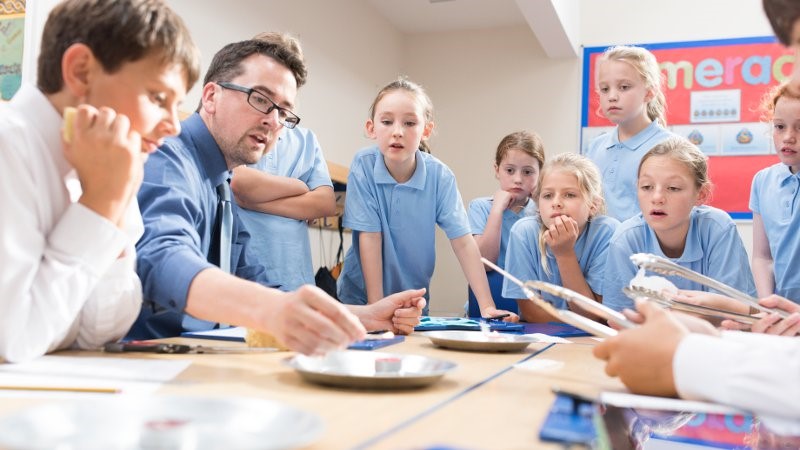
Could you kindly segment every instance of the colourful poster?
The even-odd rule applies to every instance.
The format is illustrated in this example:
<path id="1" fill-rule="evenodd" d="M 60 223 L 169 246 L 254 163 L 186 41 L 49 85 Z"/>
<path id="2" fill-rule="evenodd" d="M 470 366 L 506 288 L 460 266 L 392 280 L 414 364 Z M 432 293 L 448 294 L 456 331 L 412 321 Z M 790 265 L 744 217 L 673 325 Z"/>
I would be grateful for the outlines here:
<path id="1" fill-rule="evenodd" d="M 791 72 L 794 61 L 794 55 L 772 37 L 650 44 L 641 44 L 655 55 L 662 70 L 667 106 L 667 124 L 672 131 L 688 138 L 709 156 L 710 175 L 715 186 L 711 204 L 727 211 L 735 218 L 752 218 L 748 207 L 750 183 L 758 170 L 778 162 L 772 143 L 770 128 L 762 119 L 759 107 L 762 99 L 768 89 L 784 80 Z M 598 114 L 599 100 L 594 87 L 596 60 L 607 47 L 584 48 L 581 136 L 585 137 L 594 136 L 614 125 Z M 589 142 L 582 142 L 581 148 L 585 150 Z"/>
<path id="2" fill-rule="evenodd" d="M 25 0 L 0 0 L 0 100 L 9 100 L 19 88 L 21 83 L 21 70 L 23 54 L 24 26 Z"/>

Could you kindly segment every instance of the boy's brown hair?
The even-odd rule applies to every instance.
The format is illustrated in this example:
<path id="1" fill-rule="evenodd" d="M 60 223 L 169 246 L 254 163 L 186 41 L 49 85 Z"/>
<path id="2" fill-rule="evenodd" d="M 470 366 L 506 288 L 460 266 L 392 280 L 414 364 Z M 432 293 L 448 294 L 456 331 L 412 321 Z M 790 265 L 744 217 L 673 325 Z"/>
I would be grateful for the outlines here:
<path id="1" fill-rule="evenodd" d="M 38 61 L 37 83 L 40 90 L 46 94 L 58 93 L 64 86 L 61 66 L 63 54 L 72 44 L 81 43 L 89 47 L 106 72 L 115 73 L 124 63 L 136 61 L 155 53 L 160 55 L 165 63 L 180 64 L 184 68 L 187 90 L 198 80 L 200 71 L 199 52 L 192 40 L 189 31 L 179 16 L 161 0 L 66 0 L 55 7 L 49 15 L 43 31 L 41 50 Z"/>
<path id="2" fill-rule="evenodd" d="M 763 0 L 763 6 L 764 10 L 776 36 L 782 44 L 788 47 L 792 45 L 792 31 L 795 23 L 800 17 L 800 3 L 796 0 Z"/>

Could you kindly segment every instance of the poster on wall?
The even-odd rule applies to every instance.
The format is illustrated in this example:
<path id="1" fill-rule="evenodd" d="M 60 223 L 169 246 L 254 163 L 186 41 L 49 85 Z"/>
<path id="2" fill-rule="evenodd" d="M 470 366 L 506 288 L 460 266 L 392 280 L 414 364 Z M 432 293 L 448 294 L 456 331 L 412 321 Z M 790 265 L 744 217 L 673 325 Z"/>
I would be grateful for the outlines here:
<path id="1" fill-rule="evenodd" d="M 687 138 L 698 146 L 709 158 L 709 172 L 715 187 L 710 204 L 726 211 L 735 219 L 752 219 L 748 205 L 751 180 L 758 170 L 779 162 L 772 143 L 770 125 L 763 121 L 760 103 L 768 90 L 788 77 L 794 64 L 794 55 L 772 37 L 747 38 L 652 44 L 640 44 L 655 55 L 662 70 L 663 88 L 667 101 L 667 124 L 671 131 Z M 581 151 L 585 152 L 593 138 L 613 130 L 613 124 L 598 113 L 599 101 L 594 85 L 596 61 L 607 47 L 584 48 L 581 124 Z"/>
<path id="2" fill-rule="evenodd" d="M 23 54 L 24 28 L 24 18 L 26 4 L 25 0 L 0 0 L 0 100 L 5 101 L 10 100 L 19 88 L 21 84 L 22 76 L 21 70 Z"/>

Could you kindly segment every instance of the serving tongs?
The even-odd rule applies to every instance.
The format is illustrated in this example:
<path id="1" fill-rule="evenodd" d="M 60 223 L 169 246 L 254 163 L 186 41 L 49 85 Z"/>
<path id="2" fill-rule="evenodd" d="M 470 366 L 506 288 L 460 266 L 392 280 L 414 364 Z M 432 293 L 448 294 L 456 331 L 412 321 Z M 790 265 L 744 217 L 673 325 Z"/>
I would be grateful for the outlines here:
<path id="1" fill-rule="evenodd" d="M 637 298 L 645 298 L 669 309 L 709 317 L 720 319 L 729 319 L 744 324 L 751 325 L 760 319 L 752 316 L 719 309 L 715 308 L 678 301 L 663 293 L 640 286 L 627 286 L 622 289 L 624 294 L 628 297 L 633 300 Z"/>
<path id="2" fill-rule="evenodd" d="M 630 255 L 630 260 L 637 266 L 663 275 L 672 276 L 679 276 L 688 280 L 693 281 L 717 291 L 727 296 L 743 303 L 762 312 L 775 313 L 784 319 L 789 315 L 785 311 L 763 306 L 758 303 L 758 299 L 716 280 L 679 265 L 667 259 L 652 254 L 640 253 Z"/>
<path id="3" fill-rule="evenodd" d="M 611 337 L 617 335 L 617 331 L 609 327 L 569 310 L 563 310 L 555 307 L 536 293 L 536 291 L 542 291 L 561 298 L 569 302 L 575 302 L 585 309 L 607 320 L 612 320 L 624 328 L 631 328 L 636 326 L 633 322 L 629 321 L 624 315 L 580 294 L 563 287 L 540 281 L 529 281 L 523 282 L 485 258 L 480 258 L 485 264 L 519 286 L 523 291 L 528 299 L 557 319 L 599 337 Z"/>

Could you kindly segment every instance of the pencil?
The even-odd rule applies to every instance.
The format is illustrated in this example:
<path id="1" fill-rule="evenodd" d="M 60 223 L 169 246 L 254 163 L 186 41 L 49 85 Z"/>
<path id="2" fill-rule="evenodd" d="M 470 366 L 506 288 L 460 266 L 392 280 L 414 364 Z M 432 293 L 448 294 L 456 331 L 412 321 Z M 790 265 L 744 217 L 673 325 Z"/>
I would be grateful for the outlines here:
<path id="1" fill-rule="evenodd" d="M 0 390 L 38 391 L 63 392 L 90 393 L 114 394 L 122 392 L 117 388 L 82 387 L 70 387 L 48 386 L 8 386 L 0 385 Z"/>

